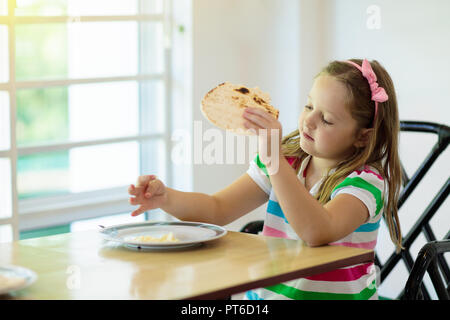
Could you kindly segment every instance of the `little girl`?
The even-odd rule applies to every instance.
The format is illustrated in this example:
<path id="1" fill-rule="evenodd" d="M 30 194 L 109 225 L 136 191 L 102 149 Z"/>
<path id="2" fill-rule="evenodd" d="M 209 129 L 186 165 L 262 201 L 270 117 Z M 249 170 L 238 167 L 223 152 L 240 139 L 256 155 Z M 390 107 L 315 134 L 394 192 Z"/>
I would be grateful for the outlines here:
<path id="1" fill-rule="evenodd" d="M 299 118 L 298 129 L 281 139 L 282 126 L 279 121 L 259 109 L 247 108 L 244 114 L 246 128 L 257 131 L 259 152 L 250 164 L 248 171 L 230 185 L 213 195 L 192 192 L 181 192 L 167 187 L 153 175 L 140 176 L 136 185 L 129 186 L 130 203 L 139 206 L 131 215 L 137 215 L 154 208 L 161 208 L 179 219 L 225 225 L 244 215 L 268 201 L 262 235 L 303 240 L 310 246 L 329 244 L 374 249 L 382 214 L 388 225 L 391 238 L 399 251 L 402 247 L 400 226 L 396 207 L 401 181 L 401 174 L 398 149 L 399 122 L 395 90 L 391 78 L 384 68 L 376 61 L 353 59 L 346 61 L 333 61 L 316 76 L 305 107 Z M 376 286 L 372 279 L 373 263 L 357 265 L 246 292 L 246 299 L 378 299 Z M 278 145 L 273 143 L 272 139 L 277 139 Z"/>

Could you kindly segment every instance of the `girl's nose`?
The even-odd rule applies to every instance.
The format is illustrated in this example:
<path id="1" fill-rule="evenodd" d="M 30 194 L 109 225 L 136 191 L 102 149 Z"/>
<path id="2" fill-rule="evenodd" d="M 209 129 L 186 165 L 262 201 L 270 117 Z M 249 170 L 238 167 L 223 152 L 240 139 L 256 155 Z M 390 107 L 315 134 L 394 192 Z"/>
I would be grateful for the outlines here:
<path id="1" fill-rule="evenodd" d="M 314 129 L 316 127 L 315 122 L 314 115 L 311 111 L 311 113 L 307 114 L 305 118 L 304 119 L 304 124 L 307 128 L 312 129 Z"/>

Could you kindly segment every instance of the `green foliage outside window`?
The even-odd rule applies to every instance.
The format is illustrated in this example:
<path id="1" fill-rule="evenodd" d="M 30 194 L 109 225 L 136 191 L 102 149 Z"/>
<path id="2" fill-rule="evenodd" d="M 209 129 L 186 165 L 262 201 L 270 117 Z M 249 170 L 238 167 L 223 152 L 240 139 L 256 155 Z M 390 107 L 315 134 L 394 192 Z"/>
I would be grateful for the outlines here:
<path id="1" fill-rule="evenodd" d="M 69 137 L 68 87 L 52 87 L 48 88 L 18 89 L 16 93 L 17 100 L 16 123 L 16 137 L 18 146 L 37 145 L 67 141 Z M 67 25 L 62 23 L 41 24 L 43 25 L 25 24 L 16 25 L 16 61 L 15 65 L 16 81 L 36 81 L 54 79 L 66 79 L 68 75 L 68 52 Z M 41 172 L 44 179 L 46 172 L 54 170 L 69 169 L 69 150 L 55 153 L 20 156 L 17 165 L 19 178 L 23 176 L 22 181 L 27 181 L 27 172 Z M 48 8 L 60 14 L 66 14 L 66 1 L 62 0 L 46 1 L 37 1 L 31 6 L 16 9 L 16 14 L 36 15 L 43 14 Z M 64 192 L 68 192 L 50 187 L 48 189 L 31 192 L 21 189 L 19 184 L 19 199 L 27 198 Z"/>

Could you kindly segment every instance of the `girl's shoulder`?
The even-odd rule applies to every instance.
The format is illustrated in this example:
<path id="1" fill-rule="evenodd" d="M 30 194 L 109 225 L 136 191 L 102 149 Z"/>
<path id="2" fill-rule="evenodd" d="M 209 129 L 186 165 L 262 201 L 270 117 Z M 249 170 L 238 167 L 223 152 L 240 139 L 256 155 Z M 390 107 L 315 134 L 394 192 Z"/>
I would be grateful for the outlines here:
<path id="1" fill-rule="evenodd" d="M 382 192 L 385 186 L 385 180 L 380 172 L 376 167 L 368 165 L 363 166 L 354 170 L 341 180 L 335 188 L 335 191 L 340 188 L 345 187 L 355 187 L 367 189 L 369 190 L 374 188 L 378 189 Z"/>
<path id="2" fill-rule="evenodd" d="M 366 205 L 369 210 L 370 217 L 375 217 L 382 211 L 385 192 L 385 188 L 387 185 L 383 177 L 377 168 L 367 165 L 365 165 L 355 170 L 354 170 L 344 178 L 342 182 L 338 183 L 332 192 L 331 199 L 341 193 L 348 193 L 353 195 L 360 199 Z"/>
<path id="3" fill-rule="evenodd" d="M 357 176 L 362 178 L 375 179 L 382 181 L 384 181 L 384 179 L 380 172 L 376 167 L 368 165 L 365 165 L 351 172 L 349 176 Z"/>

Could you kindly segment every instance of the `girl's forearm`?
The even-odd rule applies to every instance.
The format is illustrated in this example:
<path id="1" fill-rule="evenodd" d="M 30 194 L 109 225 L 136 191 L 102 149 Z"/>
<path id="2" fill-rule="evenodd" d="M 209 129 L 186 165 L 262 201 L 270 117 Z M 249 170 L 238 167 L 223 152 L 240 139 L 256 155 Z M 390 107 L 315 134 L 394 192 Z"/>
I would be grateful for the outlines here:
<path id="1" fill-rule="evenodd" d="M 218 204 L 214 197 L 203 193 L 191 192 L 184 192 L 169 188 L 167 188 L 167 203 L 161 207 L 161 209 L 181 220 L 189 221 L 202 222 L 216 224 L 215 218 L 219 209 Z"/>
<path id="2" fill-rule="evenodd" d="M 314 245 L 321 242 L 323 235 L 327 233 L 327 229 L 330 221 L 326 210 L 307 190 L 298 178 L 285 158 L 281 157 L 278 171 L 274 174 L 270 175 L 271 182 L 278 201 L 286 218 L 291 226 L 301 239 L 311 245 Z"/>

